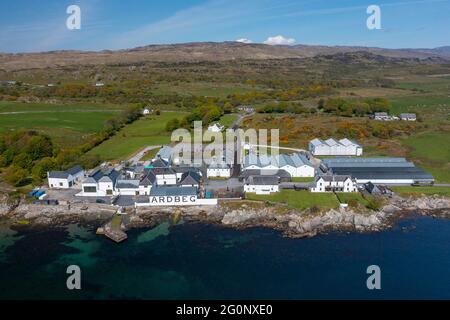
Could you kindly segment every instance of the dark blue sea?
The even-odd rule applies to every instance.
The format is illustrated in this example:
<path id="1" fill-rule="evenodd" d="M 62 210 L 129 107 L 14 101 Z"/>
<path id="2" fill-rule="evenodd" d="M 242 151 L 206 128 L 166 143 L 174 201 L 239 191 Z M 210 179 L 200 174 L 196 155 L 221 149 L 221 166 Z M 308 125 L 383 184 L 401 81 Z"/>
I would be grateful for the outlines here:
<path id="1" fill-rule="evenodd" d="M 96 234 L 94 229 L 71 225 L 66 228 L 46 230 L 23 230 L 19 232 L 0 226 L 0 299 L 233 299 L 450 299 L 450 220 L 425 217 L 414 217 L 399 222 L 393 229 L 376 233 L 333 233 L 308 239 L 289 239 L 270 229 L 258 228 L 239 231 L 213 225 L 184 223 L 174 226 L 164 223 L 153 229 L 136 229 L 128 232 L 129 238 L 124 243 L 116 244 Z M 70 265 L 78 265 L 81 269 L 81 290 L 68 290 L 66 286 L 66 268 Z M 366 284 L 367 275 L 366 270 L 369 265 L 378 265 L 381 270 L 381 290 L 368 290 Z"/>

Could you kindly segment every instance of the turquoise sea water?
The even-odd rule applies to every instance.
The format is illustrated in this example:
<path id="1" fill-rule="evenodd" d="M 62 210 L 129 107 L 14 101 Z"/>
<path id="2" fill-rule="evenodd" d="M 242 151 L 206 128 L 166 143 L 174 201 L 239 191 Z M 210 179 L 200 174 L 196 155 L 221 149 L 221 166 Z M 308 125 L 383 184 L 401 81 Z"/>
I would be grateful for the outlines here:
<path id="1" fill-rule="evenodd" d="M 393 229 L 378 233 L 361 234 L 357 233 L 334 233 L 309 239 L 289 239 L 272 230 L 260 228 L 239 231 L 212 225 L 186 223 L 174 226 L 165 223 L 153 229 L 143 229 L 131 230 L 127 241 L 119 245 L 95 234 L 95 230 L 74 225 L 59 229 L 16 232 L 0 226 L 0 299 L 120 299 L 307 299 L 376 299 L 399 298 L 450 299 L 450 220 L 416 217 L 398 223 Z M 80 265 L 82 290 L 69 291 L 66 287 L 66 267 L 73 264 Z M 373 264 L 381 266 L 381 290 L 371 291 L 366 288 L 366 267 Z"/>

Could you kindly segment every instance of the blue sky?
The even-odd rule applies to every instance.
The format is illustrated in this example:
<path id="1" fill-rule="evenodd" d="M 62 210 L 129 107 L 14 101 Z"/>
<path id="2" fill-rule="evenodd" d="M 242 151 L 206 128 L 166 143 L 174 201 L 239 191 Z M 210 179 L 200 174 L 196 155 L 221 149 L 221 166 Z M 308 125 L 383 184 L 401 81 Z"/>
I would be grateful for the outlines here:
<path id="1" fill-rule="evenodd" d="M 44 0 L 37 1 L 27 0 L 5 0 L 0 2 L 0 52 L 23 52 L 68 49 L 87 50 L 122 49 L 151 44 L 179 43 L 201 41 L 232 41 L 244 38 L 256 43 L 261 43 L 272 37 L 280 35 L 298 44 L 343 45 L 373 46 L 391 48 L 428 48 L 450 45 L 450 0 L 346 0 L 342 1 L 324 0 L 169 0 L 162 1 L 148 0 Z M 366 26 L 367 13 L 366 8 L 373 3 L 381 7 L 382 30 L 368 30 Z M 81 9 L 81 29 L 69 31 L 66 27 L 66 8 L 71 4 L 79 5 Z"/>

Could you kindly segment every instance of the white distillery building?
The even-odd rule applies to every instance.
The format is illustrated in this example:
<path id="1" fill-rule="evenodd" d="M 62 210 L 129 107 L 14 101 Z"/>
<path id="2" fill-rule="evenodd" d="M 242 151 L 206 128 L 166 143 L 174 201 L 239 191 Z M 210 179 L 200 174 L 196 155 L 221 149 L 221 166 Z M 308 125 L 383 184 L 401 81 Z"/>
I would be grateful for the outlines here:
<path id="1" fill-rule="evenodd" d="M 324 175 L 322 176 L 318 176 L 315 180 L 314 186 L 310 188 L 310 192 L 357 192 L 357 185 L 355 180 L 351 176 L 329 175 Z"/>
<path id="2" fill-rule="evenodd" d="M 52 188 L 66 189 L 70 188 L 76 184 L 76 183 L 81 181 L 84 177 L 85 173 L 81 166 L 75 166 L 65 171 L 53 171 L 47 172 L 48 182 L 49 187 Z"/>
<path id="3" fill-rule="evenodd" d="M 259 156 L 252 153 L 244 157 L 243 166 L 243 171 L 248 170 L 260 170 L 264 175 L 264 171 L 270 172 L 274 172 L 279 170 L 283 170 L 289 173 L 291 177 L 315 177 L 315 169 L 311 163 L 303 153 L 297 153 L 288 155 L 286 154 L 280 154 L 276 156 Z"/>
<path id="4" fill-rule="evenodd" d="M 213 161 L 213 162 L 208 165 L 207 170 L 207 177 L 210 178 L 230 178 L 231 176 L 231 166 L 224 161 L 222 162 Z"/>
<path id="5" fill-rule="evenodd" d="M 360 156 L 363 154 L 363 150 L 362 146 L 355 142 L 351 140 L 345 138 L 338 141 L 332 138 L 325 140 L 317 139 L 317 138 L 309 142 L 309 151 L 315 156 Z"/>
<path id="6" fill-rule="evenodd" d="M 82 183 L 82 191 L 76 195 L 83 196 L 93 196 L 97 197 L 106 196 L 114 196 L 114 188 L 117 180 L 121 173 L 113 169 L 99 169 L 95 169 L 88 178 L 85 179 Z"/>
<path id="7" fill-rule="evenodd" d="M 152 170 L 154 174 L 156 177 L 156 184 L 159 185 L 176 185 L 178 180 L 177 175 L 177 173 L 173 168 L 169 167 L 161 167 L 159 168 L 153 168 Z"/>
<path id="8" fill-rule="evenodd" d="M 254 193 L 259 194 L 269 194 L 279 192 L 279 178 L 276 176 L 249 176 L 245 181 L 244 188 L 244 192 Z"/>

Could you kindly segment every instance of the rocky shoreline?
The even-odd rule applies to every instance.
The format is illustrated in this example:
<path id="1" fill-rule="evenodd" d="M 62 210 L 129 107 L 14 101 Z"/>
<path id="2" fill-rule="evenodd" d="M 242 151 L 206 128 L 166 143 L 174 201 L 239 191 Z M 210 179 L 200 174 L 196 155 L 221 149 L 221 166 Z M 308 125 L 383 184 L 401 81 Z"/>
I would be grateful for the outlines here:
<path id="1" fill-rule="evenodd" d="M 245 201 L 222 202 L 216 207 L 149 207 L 129 208 L 129 212 L 123 216 L 121 228 L 127 230 L 132 228 L 153 227 L 168 220 L 175 224 L 180 220 L 188 222 L 198 222 L 219 224 L 223 226 L 239 229 L 255 227 L 268 227 L 282 232 L 285 236 L 295 238 L 310 237 L 331 231 L 344 231 L 363 232 L 380 231 L 391 227 L 396 221 L 413 213 L 442 218 L 450 218 L 450 199 L 438 196 L 415 198 L 403 198 L 395 196 L 378 211 L 371 211 L 360 208 L 342 208 L 325 211 L 319 211 L 312 209 L 301 211 L 290 209 L 281 205 L 268 206 L 261 202 Z M 103 204 L 71 204 L 51 206 L 35 205 L 18 200 L 14 201 L 0 197 L 0 216 L 8 223 L 16 227 L 56 227 L 74 223 L 85 224 L 100 227 L 109 222 L 116 213 L 118 208 Z"/>

